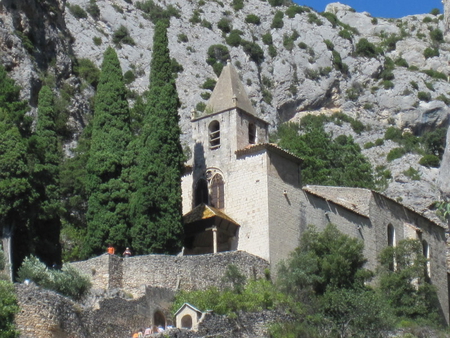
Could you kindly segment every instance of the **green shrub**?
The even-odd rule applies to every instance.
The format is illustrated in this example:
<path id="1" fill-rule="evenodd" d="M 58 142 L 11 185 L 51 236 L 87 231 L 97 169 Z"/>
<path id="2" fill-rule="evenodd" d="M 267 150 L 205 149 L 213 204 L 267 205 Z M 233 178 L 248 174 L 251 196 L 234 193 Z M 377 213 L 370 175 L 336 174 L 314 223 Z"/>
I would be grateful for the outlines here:
<path id="1" fill-rule="evenodd" d="M 192 15 L 190 19 L 188 20 L 193 24 L 197 24 L 201 23 L 202 19 L 201 20 L 201 15 L 199 10 L 194 10 Z"/>
<path id="2" fill-rule="evenodd" d="M 180 18 L 180 10 L 172 5 L 168 5 L 165 9 L 156 3 L 152 0 L 147 0 L 142 2 L 137 1 L 135 4 L 136 8 L 144 12 L 143 17 L 155 24 L 159 20 L 164 19 L 166 20 L 172 17 Z"/>
<path id="3" fill-rule="evenodd" d="M 27 50 L 30 54 L 33 53 L 35 48 L 34 47 L 33 43 L 28 36 L 22 32 L 17 30 L 16 32 L 15 30 L 16 35 L 21 39 L 23 47 Z"/>
<path id="4" fill-rule="evenodd" d="M 268 89 L 264 88 L 262 90 L 262 94 L 263 100 L 264 102 L 270 105 L 272 102 L 273 97 L 272 96 L 271 92 Z"/>
<path id="5" fill-rule="evenodd" d="M 207 100 L 211 97 L 211 93 L 207 92 L 204 92 L 199 95 L 203 98 L 201 99 Z"/>
<path id="6" fill-rule="evenodd" d="M 426 59 L 433 57 L 439 56 L 439 50 L 434 48 L 427 47 L 424 51 L 424 54 L 423 54 Z"/>
<path id="7" fill-rule="evenodd" d="M 334 49 L 334 45 L 330 40 L 326 39 L 327 40 L 324 40 L 325 45 L 326 45 L 328 50 L 333 51 Z"/>
<path id="8" fill-rule="evenodd" d="M 87 18 L 87 14 L 85 10 L 81 7 L 78 5 L 70 5 L 68 6 L 69 10 L 74 17 L 78 19 Z"/>
<path id="9" fill-rule="evenodd" d="M 298 45 L 298 46 L 300 49 L 304 49 L 304 50 L 308 49 L 308 45 L 306 43 L 302 42 L 301 41 Z"/>
<path id="10" fill-rule="evenodd" d="M 430 11 L 430 15 L 431 13 L 432 15 L 436 16 L 440 14 L 440 10 L 438 8 L 434 8 Z"/>
<path id="11" fill-rule="evenodd" d="M 429 92 L 425 92 L 421 91 L 419 92 L 418 93 L 418 99 L 422 101 L 429 102 L 431 99 L 431 94 Z"/>
<path id="12" fill-rule="evenodd" d="M 271 26 L 271 28 L 282 28 L 284 25 L 283 19 L 284 15 L 283 12 L 279 11 L 277 11 L 274 16 Z"/>
<path id="13" fill-rule="evenodd" d="M 402 140 L 402 132 L 400 129 L 390 126 L 386 131 L 384 137 L 385 140 L 391 140 L 398 143 L 399 142 Z"/>
<path id="14" fill-rule="evenodd" d="M 259 65 L 260 64 L 261 64 L 264 59 L 264 53 L 262 49 L 256 42 L 252 42 L 244 40 L 242 40 L 241 43 L 242 46 L 244 51 L 247 55 L 249 55 L 250 59 Z"/>
<path id="15" fill-rule="evenodd" d="M 450 99 L 446 96 L 444 94 L 440 94 L 440 95 L 436 97 L 436 101 L 437 100 L 444 102 L 446 105 L 450 105 Z"/>
<path id="16" fill-rule="evenodd" d="M 206 104 L 203 102 L 198 102 L 196 105 L 196 111 L 200 112 L 204 112 L 206 108 Z"/>
<path id="17" fill-rule="evenodd" d="M 229 51 L 227 47 L 223 45 L 217 44 L 219 45 L 211 45 L 208 50 L 207 54 L 207 58 L 206 62 L 213 67 L 213 69 L 216 75 L 219 76 L 223 67 L 226 63 L 228 59 L 230 59 Z"/>
<path id="18" fill-rule="evenodd" d="M 377 25 L 378 24 L 378 20 L 375 16 L 374 18 L 372 18 L 371 22 L 373 25 Z"/>
<path id="19" fill-rule="evenodd" d="M 240 45 L 242 39 L 241 36 L 243 33 L 242 31 L 238 30 L 232 30 L 229 35 L 226 39 L 226 41 L 228 45 L 236 47 Z"/>
<path id="20" fill-rule="evenodd" d="M 430 38 L 435 42 L 440 43 L 444 42 L 444 38 L 443 33 L 439 28 L 433 29 L 435 30 L 430 31 Z"/>
<path id="21" fill-rule="evenodd" d="M 360 134 L 365 130 L 365 126 L 364 125 L 361 121 L 353 119 L 350 123 L 350 124 L 352 128 L 355 133 Z"/>
<path id="22" fill-rule="evenodd" d="M 74 73 L 80 77 L 93 86 L 96 87 L 98 83 L 100 75 L 100 71 L 98 68 L 91 60 L 83 58 L 84 59 L 78 59 L 74 66 Z"/>
<path id="23" fill-rule="evenodd" d="M 121 25 L 113 34 L 113 38 L 112 40 L 114 44 L 119 45 L 123 43 L 123 44 L 127 44 L 131 46 L 132 46 L 136 45 L 133 39 L 129 34 L 129 32 L 127 28 L 123 25 Z"/>
<path id="24" fill-rule="evenodd" d="M 201 22 L 201 26 L 206 28 L 208 29 L 212 29 L 212 24 L 208 21 L 204 19 Z"/>
<path id="25" fill-rule="evenodd" d="M 384 80 L 383 83 L 384 90 L 385 88 L 386 90 L 394 88 L 394 83 L 392 81 L 388 80 Z"/>
<path id="26" fill-rule="evenodd" d="M 267 34 L 262 35 L 262 40 L 264 44 L 268 45 L 272 45 L 273 43 L 273 41 L 272 36 L 270 32 L 265 33 Z"/>
<path id="27" fill-rule="evenodd" d="M 352 33 L 345 29 L 341 30 L 340 30 L 338 34 L 341 37 L 350 41 L 350 43 L 353 39 L 353 37 Z"/>
<path id="28" fill-rule="evenodd" d="M 440 160 L 438 156 L 431 154 L 427 154 L 422 157 L 419 162 L 420 165 L 428 167 L 439 167 L 440 163 Z"/>
<path id="29" fill-rule="evenodd" d="M 216 80 L 210 79 L 212 78 L 207 78 L 205 82 L 203 83 L 202 88 L 205 89 L 214 90 L 214 88 L 216 85 Z"/>
<path id="30" fill-rule="evenodd" d="M 432 18 L 431 18 L 427 16 L 428 17 L 426 17 L 421 21 L 424 23 L 428 23 L 432 22 Z"/>
<path id="31" fill-rule="evenodd" d="M 271 45 L 269 45 L 268 50 L 269 56 L 273 58 L 277 56 L 277 52 L 275 46 Z"/>
<path id="32" fill-rule="evenodd" d="M 425 86 L 430 90 L 433 91 L 435 90 L 433 84 L 430 82 L 428 82 L 424 81 Z"/>
<path id="33" fill-rule="evenodd" d="M 256 24 L 254 25 L 259 25 L 261 22 L 260 18 L 256 15 L 254 14 L 251 14 L 247 15 L 247 16 L 245 20 L 247 23 Z"/>
<path id="34" fill-rule="evenodd" d="M 121 7 L 118 5 L 113 3 L 112 6 L 115 10 L 117 12 L 121 14 L 125 13 L 124 12 L 122 8 L 123 7 Z"/>
<path id="35" fill-rule="evenodd" d="M 394 160 L 402 157 L 402 156 L 406 154 L 406 150 L 404 148 L 400 147 L 396 148 L 394 148 L 388 153 L 387 157 L 387 161 L 390 162 Z"/>
<path id="36" fill-rule="evenodd" d="M 395 60 L 395 65 L 400 66 L 398 67 L 403 67 L 408 68 L 409 66 L 407 62 L 404 58 L 401 57 Z"/>
<path id="37" fill-rule="evenodd" d="M 178 34 L 177 39 L 178 37 L 178 42 L 184 42 L 184 43 L 188 42 L 188 38 L 186 34 L 182 33 L 180 34 Z"/>
<path id="38" fill-rule="evenodd" d="M 356 54 L 359 56 L 363 56 L 371 58 L 376 57 L 379 53 L 377 49 L 374 44 L 373 44 L 366 39 L 365 38 L 361 38 L 356 45 Z"/>
<path id="39" fill-rule="evenodd" d="M 346 90 L 346 96 L 348 100 L 355 101 L 359 98 L 360 94 L 360 92 L 357 88 L 353 88 L 353 87 Z"/>
<path id="40" fill-rule="evenodd" d="M 129 84 L 135 81 L 136 78 L 134 72 L 130 70 L 129 70 L 124 73 L 124 80 L 125 84 Z"/>
<path id="41" fill-rule="evenodd" d="M 88 5 L 86 9 L 93 19 L 97 20 L 100 16 L 100 10 L 96 2 L 96 0 L 90 0 Z"/>
<path id="42" fill-rule="evenodd" d="M 93 37 L 93 39 L 94 45 L 99 46 L 102 44 L 102 40 L 101 37 Z"/>
<path id="43" fill-rule="evenodd" d="M 297 4 L 292 4 L 294 5 L 289 6 L 285 13 L 289 18 L 294 18 L 296 14 L 300 14 L 306 12 L 310 12 L 310 9 L 306 7 L 295 5 Z"/>
<path id="44" fill-rule="evenodd" d="M 416 81 L 411 81 L 410 83 L 413 89 L 417 90 L 419 89 L 418 84 Z"/>
<path id="45" fill-rule="evenodd" d="M 320 14 L 324 17 L 331 23 L 333 28 L 334 28 L 341 23 L 338 19 L 336 15 L 334 13 L 328 12 L 324 12 Z"/>
<path id="46" fill-rule="evenodd" d="M 299 37 L 299 35 L 297 31 L 295 30 L 294 29 L 291 35 L 285 34 L 284 33 L 283 40 L 283 46 L 289 51 L 291 51 L 293 49 L 295 40 Z"/>
<path id="47" fill-rule="evenodd" d="M 242 0 L 233 0 L 232 3 L 233 8 L 236 12 L 237 11 L 241 10 L 244 6 L 244 1 Z"/>
<path id="48" fill-rule="evenodd" d="M 230 20 L 227 18 L 221 18 L 217 24 L 219 29 L 223 31 L 222 32 L 226 34 L 230 32 L 232 28 L 231 25 Z"/>
<path id="49" fill-rule="evenodd" d="M 0 336 L 3 338 L 14 338 L 19 337 L 19 331 L 17 331 L 14 322 L 15 315 L 20 311 L 19 307 L 17 303 L 17 299 L 14 287 L 12 283 L 8 281 L 0 280 Z"/>
<path id="50" fill-rule="evenodd" d="M 447 75 L 441 72 L 432 69 L 428 69 L 426 70 L 422 70 L 422 72 L 433 78 L 438 79 L 444 80 L 447 81 Z"/>
<path id="51" fill-rule="evenodd" d="M 88 277 L 83 275 L 70 264 L 64 264 L 62 270 L 57 270 L 49 269 L 33 255 L 29 257 L 25 258 L 21 266 L 18 271 L 18 280 L 22 282 L 25 280 L 29 280 L 44 288 L 52 290 L 62 294 L 75 300 L 80 300 L 86 295 L 91 287 L 91 283 Z"/>
<path id="52" fill-rule="evenodd" d="M 275 7 L 282 6 L 284 1 L 285 0 L 268 0 L 269 4 L 273 7 Z"/>
<path id="53" fill-rule="evenodd" d="M 420 180 L 420 173 L 419 171 L 415 169 L 410 166 L 408 170 L 403 171 L 403 174 L 408 177 L 412 179 L 413 180 Z"/>
<path id="54" fill-rule="evenodd" d="M 378 138 L 375 142 L 376 147 L 377 146 L 380 146 L 384 144 L 384 140 L 382 138 Z"/>
<path id="55" fill-rule="evenodd" d="M 401 40 L 401 37 L 395 34 L 390 34 L 383 40 L 383 44 L 386 48 L 387 51 L 392 51 L 396 49 L 396 43 Z"/>
<path id="56" fill-rule="evenodd" d="M 368 142 L 364 144 L 364 149 L 369 149 L 375 146 L 376 145 L 372 142 Z"/>
<path id="57" fill-rule="evenodd" d="M 323 25 L 323 23 L 318 17 L 315 13 L 308 13 L 308 22 L 311 24 L 317 24 L 315 25 L 319 26 Z"/>

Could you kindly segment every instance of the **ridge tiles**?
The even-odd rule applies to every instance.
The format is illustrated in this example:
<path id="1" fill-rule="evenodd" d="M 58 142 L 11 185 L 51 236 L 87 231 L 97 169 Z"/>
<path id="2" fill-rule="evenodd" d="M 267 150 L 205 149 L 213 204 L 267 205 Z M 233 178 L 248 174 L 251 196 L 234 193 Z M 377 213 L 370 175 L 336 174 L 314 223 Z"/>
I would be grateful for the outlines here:
<path id="1" fill-rule="evenodd" d="M 236 70 L 229 60 L 228 60 L 227 64 L 223 69 L 217 82 L 207 106 L 206 110 L 211 114 L 217 113 L 231 109 L 238 108 L 252 115 L 257 116 L 254 109 Z"/>

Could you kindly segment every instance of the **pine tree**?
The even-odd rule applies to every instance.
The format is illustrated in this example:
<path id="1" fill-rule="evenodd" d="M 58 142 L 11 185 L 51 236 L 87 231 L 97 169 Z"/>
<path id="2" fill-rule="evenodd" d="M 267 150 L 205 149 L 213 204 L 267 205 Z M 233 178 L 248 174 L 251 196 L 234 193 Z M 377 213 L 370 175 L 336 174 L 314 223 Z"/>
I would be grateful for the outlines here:
<path id="1" fill-rule="evenodd" d="M 131 139 L 130 116 L 121 67 L 115 50 L 110 47 L 105 52 L 99 82 L 95 99 L 95 107 L 92 125 L 91 147 L 87 164 L 87 173 L 86 188 L 89 195 L 87 217 L 87 233 L 83 251 L 85 257 L 104 252 L 106 243 L 110 242 L 120 249 L 129 245 L 128 196 L 129 185 L 123 178 L 125 151 Z"/>
<path id="2" fill-rule="evenodd" d="M 62 212 L 60 187 L 59 186 L 60 165 L 62 154 L 56 131 L 56 113 L 54 109 L 54 97 L 51 89 L 47 86 L 43 86 L 39 94 L 38 101 L 38 116 L 35 133 L 30 140 L 30 147 L 33 151 L 34 165 L 33 169 L 32 182 L 34 189 L 38 196 L 32 209 L 34 212 L 31 229 L 32 233 L 34 246 L 33 253 L 38 256 L 41 260 L 48 265 L 55 263 L 60 263 L 61 251 L 59 240 L 61 225 L 60 216 Z"/>
<path id="3" fill-rule="evenodd" d="M 180 132 L 178 111 L 179 101 L 172 69 L 168 46 L 167 33 L 167 21 L 159 20 L 155 27 L 149 91 L 143 125 L 139 138 L 133 146 L 137 155 L 136 162 L 136 168 L 133 172 L 132 179 L 136 184 L 136 188 L 131 205 L 133 219 L 132 236 L 132 245 L 135 252 L 140 254 L 151 253 L 175 253 L 181 248 L 182 224 L 181 195 L 181 178 L 184 160 L 180 139 Z"/>

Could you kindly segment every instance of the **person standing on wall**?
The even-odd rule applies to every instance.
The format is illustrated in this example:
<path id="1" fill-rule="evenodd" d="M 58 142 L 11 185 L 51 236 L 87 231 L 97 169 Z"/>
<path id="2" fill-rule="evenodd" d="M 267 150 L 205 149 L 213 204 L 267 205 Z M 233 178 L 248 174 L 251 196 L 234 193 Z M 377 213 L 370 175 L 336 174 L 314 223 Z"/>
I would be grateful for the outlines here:
<path id="1" fill-rule="evenodd" d="M 109 244 L 107 249 L 107 253 L 111 255 L 114 255 L 115 253 L 115 248 L 111 245 L 113 244 Z"/>

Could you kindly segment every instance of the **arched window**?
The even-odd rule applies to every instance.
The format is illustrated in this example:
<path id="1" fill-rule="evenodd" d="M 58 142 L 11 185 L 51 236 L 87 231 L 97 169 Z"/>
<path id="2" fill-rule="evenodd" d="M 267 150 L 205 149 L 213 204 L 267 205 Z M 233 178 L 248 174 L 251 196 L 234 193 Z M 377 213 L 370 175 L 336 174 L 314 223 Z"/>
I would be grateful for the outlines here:
<path id="1" fill-rule="evenodd" d="M 189 315 L 184 315 L 181 320 L 181 327 L 185 329 L 191 329 L 192 327 L 192 317 Z"/>
<path id="2" fill-rule="evenodd" d="M 427 259 L 426 268 L 425 272 L 426 272 L 427 277 L 430 277 L 430 250 L 429 245 L 426 240 L 423 240 L 422 243 L 423 254 L 426 259 Z"/>
<path id="3" fill-rule="evenodd" d="M 153 324 L 156 326 L 160 326 L 164 328 L 166 327 L 166 320 L 164 314 L 160 311 L 156 311 L 154 314 L 154 320 Z"/>
<path id="4" fill-rule="evenodd" d="M 195 190 L 194 201 L 194 207 L 202 203 L 207 204 L 208 204 L 208 190 L 207 181 L 204 179 L 200 179 L 197 183 Z"/>
<path id="5" fill-rule="evenodd" d="M 220 125 L 218 121 L 215 120 L 211 122 L 209 126 L 209 137 L 210 149 L 218 149 L 220 146 Z"/>
<path id="6" fill-rule="evenodd" d="M 255 124 L 251 123 L 249 123 L 248 133 L 249 139 L 249 144 L 256 144 L 256 128 Z"/>
<path id="7" fill-rule="evenodd" d="M 210 200 L 212 206 L 219 209 L 223 209 L 224 207 L 224 182 L 222 177 L 220 174 L 216 174 L 212 179 L 211 184 L 211 196 Z"/>

